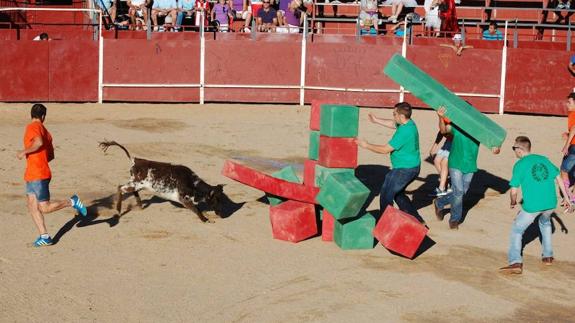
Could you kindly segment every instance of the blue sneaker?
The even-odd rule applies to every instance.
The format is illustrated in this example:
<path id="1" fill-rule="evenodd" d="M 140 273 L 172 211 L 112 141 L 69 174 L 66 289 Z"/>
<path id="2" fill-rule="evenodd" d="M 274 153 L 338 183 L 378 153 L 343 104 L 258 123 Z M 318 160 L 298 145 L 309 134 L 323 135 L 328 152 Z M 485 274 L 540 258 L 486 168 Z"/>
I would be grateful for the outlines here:
<path id="1" fill-rule="evenodd" d="M 53 244 L 51 237 L 45 238 L 43 238 L 40 236 L 35 240 L 34 245 L 36 247 L 48 246 Z"/>
<path id="2" fill-rule="evenodd" d="M 73 208 L 77 210 L 81 215 L 85 217 L 87 214 L 87 209 L 84 205 L 80 199 L 77 195 L 73 195 L 70 199 L 71 199 Z"/>

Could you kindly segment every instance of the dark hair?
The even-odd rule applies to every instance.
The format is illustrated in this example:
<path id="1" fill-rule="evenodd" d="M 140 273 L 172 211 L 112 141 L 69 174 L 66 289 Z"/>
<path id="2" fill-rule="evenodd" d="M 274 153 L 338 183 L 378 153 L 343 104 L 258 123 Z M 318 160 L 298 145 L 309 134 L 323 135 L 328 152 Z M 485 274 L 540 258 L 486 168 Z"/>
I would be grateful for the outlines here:
<path id="1" fill-rule="evenodd" d="M 498 27 L 497 23 L 495 21 L 491 21 L 489 24 L 489 26 L 494 26 L 496 29 Z"/>
<path id="2" fill-rule="evenodd" d="M 31 109 L 31 118 L 35 119 L 39 119 L 43 118 L 46 114 L 47 112 L 47 108 L 42 104 L 34 104 Z"/>
<path id="3" fill-rule="evenodd" d="M 531 142 L 529 138 L 525 136 L 518 136 L 517 138 L 516 136 L 515 142 L 525 148 L 525 150 L 529 152 L 531 148 Z"/>
<path id="4" fill-rule="evenodd" d="M 567 99 L 574 99 L 575 101 L 575 92 L 571 92 L 567 97 Z"/>
<path id="5" fill-rule="evenodd" d="M 412 107 L 409 103 L 405 102 L 402 102 L 395 104 L 394 108 L 396 109 L 399 114 L 403 115 L 408 119 L 410 119 L 412 114 Z"/>
<path id="6" fill-rule="evenodd" d="M 41 33 L 39 36 L 40 40 L 48 40 L 49 38 L 48 34 L 46 33 Z"/>

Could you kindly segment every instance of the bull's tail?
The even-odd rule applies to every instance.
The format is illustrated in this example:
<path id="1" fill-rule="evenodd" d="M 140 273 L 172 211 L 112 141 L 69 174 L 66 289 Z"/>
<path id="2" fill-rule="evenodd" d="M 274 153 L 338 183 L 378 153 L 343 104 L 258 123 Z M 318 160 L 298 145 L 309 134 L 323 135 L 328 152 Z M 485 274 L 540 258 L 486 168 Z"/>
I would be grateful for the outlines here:
<path id="1" fill-rule="evenodd" d="M 106 152 L 110 146 L 117 146 L 121 148 L 126 154 L 129 159 L 133 159 L 132 158 L 130 154 L 126 148 L 120 144 L 114 141 L 102 141 L 104 142 L 99 142 L 99 147 L 104 151 L 102 152 Z"/>

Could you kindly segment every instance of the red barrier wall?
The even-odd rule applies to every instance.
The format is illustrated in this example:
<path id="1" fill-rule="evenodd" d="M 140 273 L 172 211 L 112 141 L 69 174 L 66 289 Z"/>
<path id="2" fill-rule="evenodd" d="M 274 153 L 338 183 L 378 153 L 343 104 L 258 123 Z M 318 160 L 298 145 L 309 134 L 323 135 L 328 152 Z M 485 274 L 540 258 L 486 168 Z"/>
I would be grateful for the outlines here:
<path id="1" fill-rule="evenodd" d="M 97 101 L 97 65 L 98 45 L 96 41 L 77 39 L 43 42 L 0 40 L 0 44 L 6 62 L 0 70 L 0 77 L 5 81 L 0 84 L 0 101 Z M 250 34 L 218 34 L 206 33 L 205 84 L 267 85 L 300 85 L 301 35 L 259 34 L 255 41 Z M 154 33 L 152 41 L 145 40 L 146 33 L 119 33 L 116 40 L 114 32 L 106 32 L 104 43 L 104 83 L 118 83 L 199 84 L 200 42 L 198 33 Z M 305 85 L 322 87 L 380 89 L 398 89 L 400 87 L 382 74 L 382 69 L 390 56 L 401 51 L 401 39 L 390 37 L 366 37 L 358 40 L 348 36 L 315 36 L 307 44 Z M 573 76 L 566 70 L 571 52 L 539 49 L 508 48 L 505 111 L 564 115 L 564 98 L 573 88 Z M 408 59 L 455 92 L 499 94 L 502 55 L 501 42 L 472 42 L 475 48 L 464 51 L 463 56 L 456 56 L 451 49 L 437 46 L 450 41 L 434 39 L 416 39 L 415 44 L 407 47 Z M 199 102 L 199 88 L 124 88 L 104 87 L 104 101 L 157 102 Z M 205 102 L 268 102 L 299 103 L 299 89 L 236 89 L 207 87 L 205 91 Z M 306 104 L 316 99 L 367 106 L 391 106 L 399 99 L 398 93 L 341 92 L 309 89 L 305 91 Z M 499 98 L 464 97 L 483 112 L 498 112 Z M 407 94 L 405 99 L 417 106 L 424 105 Z"/>

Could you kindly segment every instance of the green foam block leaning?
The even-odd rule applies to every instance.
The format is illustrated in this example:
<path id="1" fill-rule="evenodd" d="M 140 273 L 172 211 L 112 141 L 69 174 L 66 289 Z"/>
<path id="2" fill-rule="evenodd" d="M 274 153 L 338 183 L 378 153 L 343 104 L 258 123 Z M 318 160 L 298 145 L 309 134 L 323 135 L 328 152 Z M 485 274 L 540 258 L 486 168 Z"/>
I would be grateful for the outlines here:
<path id="1" fill-rule="evenodd" d="M 383 71 L 385 74 L 432 108 L 437 109 L 441 106 L 445 106 L 447 110 L 446 115 L 452 122 L 488 148 L 500 147 L 504 141 L 506 136 L 506 131 L 500 126 L 431 77 L 416 66 L 398 54 L 395 54 L 388 62 Z"/>

